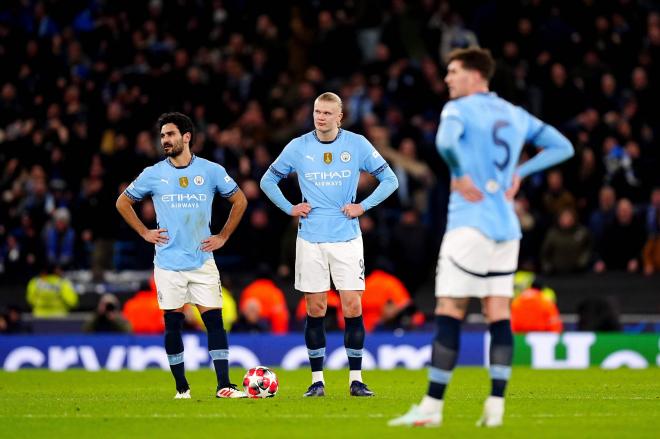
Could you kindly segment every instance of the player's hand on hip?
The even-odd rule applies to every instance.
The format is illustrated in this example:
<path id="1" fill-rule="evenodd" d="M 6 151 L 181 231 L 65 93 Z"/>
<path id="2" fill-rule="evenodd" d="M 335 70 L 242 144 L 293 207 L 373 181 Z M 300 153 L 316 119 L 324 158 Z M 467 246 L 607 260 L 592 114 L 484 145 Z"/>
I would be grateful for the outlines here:
<path id="1" fill-rule="evenodd" d="M 451 185 L 451 189 L 456 191 L 460 193 L 467 201 L 472 202 L 477 202 L 483 200 L 483 195 L 481 191 L 475 186 L 471 179 L 468 175 L 462 175 L 464 176 L 452 179 Z"/>
<path id="2" fill-rule="evenodd" d="M 363 214 L 365 211 L 361 204 L 348 204 L 343 207 L 342 207 L 341 211 L 348 217 L 351 218 L 355 218 Z"/>
<path id="3" fill-rule="evenodd" d="M 514 174 L 511 186 L 506 190 L 505 195 L 508 200 L 511 201 L 514 199 L 520 188 L 521 182 L 521 178 L 516 174 Z"/>
<path id="4" fill-rule="evenodd" d="M 169 240 L 165 233 L 167 233 L 167 229 L 160 228 L 158 229 L 148 230 L 144 232 L 142 236 L 144 240 L 150 243 L 157 245 L 162 245 L 167 244 L 168 240 Z"/>
<path id="5" fill-rule="evenodd" d="M 292 207 L 291 214 L 291 216 L 297 217 L 301 217 L 306 218 L 309 213 L 312 209 L 312 207 L 307 203 L 300 203 Z"/>
<path id="6" fill-rule="evenodd" d="M 213 235 L 201 241 L 202 247 L 201 245 L 201 250 L 207 252 L 211 252 L 216 250 L 224 246 L 228 239 L 219 235 Z"/>

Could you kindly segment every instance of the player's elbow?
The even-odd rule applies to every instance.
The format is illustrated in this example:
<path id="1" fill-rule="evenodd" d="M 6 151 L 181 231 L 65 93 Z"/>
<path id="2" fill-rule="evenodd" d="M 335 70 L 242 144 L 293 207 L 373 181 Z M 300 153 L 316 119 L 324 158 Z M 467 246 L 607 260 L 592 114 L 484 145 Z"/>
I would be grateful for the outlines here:
<path id="1" fill-rule="evenodd" d="M 115 206 L 118 211 L 121 212 L 124 207 L 125 207 L 127 202 L 126 197 L 124 194 L 120 194 L 116 201 Z"/>
<path id="2" fill-rule="evenodd" d="M 399 182 L 398 179 L 394 173 L 391 174 L 393 175 L 388 176 L 388 180 L 389 184 L 391 187 L 393 192 L 397 190 L 399 186 Z"/>

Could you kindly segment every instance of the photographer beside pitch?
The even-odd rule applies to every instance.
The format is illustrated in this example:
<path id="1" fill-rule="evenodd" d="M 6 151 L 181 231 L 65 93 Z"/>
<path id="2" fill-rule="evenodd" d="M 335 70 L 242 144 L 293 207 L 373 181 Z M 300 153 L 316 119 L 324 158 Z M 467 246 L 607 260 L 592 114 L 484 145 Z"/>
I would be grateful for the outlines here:
<path id="1" fill-rule="evenodd" d="M 341 129 L 342 101 L 335 93 L 323 93 L 315 100 L 313 117 L 315 130 L 294 139 L 287 145 L 262 178 L 261 187 L 268 197 L 286 214 L 300 217 L 296 249 L 295 274 L 295 289 L 304 293 L 307 311 L 305 338 L 312 374 L 312 383 L 304 397 L 320 397 L 325 395 L 323 368 L 326 345 L 324 320 L 327 308 L 327 292 L 330 288 L 331 277 L 339 293 L 346 326 L 344 340 L 349 363 L 349 387 L 351 396 L 374 396 L 362 380 L 361 367 L 365 333 L 362 312 L 361 299 L 365 286 L 363 247 L 358 217 L 387 198 L 398 186 L 397 178 L 383 158 L 363 136 Z M 303 198 L 302 202 L 294 206 L 284 196 L 278 186 L 279 181 L 296 171 Z M 362 169 L 380 180 L 377 187 L 362 203 L 355 203 L 358 182 Z"/>
<path id="2" fill-rule="evenodd" d="M 228 367 L 228 342 L 222 319 L 222 298 L 219 273 L 211 252 L 222 247 L 237 227 L 247 207 L 246 197 L 222 166 L 194 155 L 190 150 L 194 134 L 192 120 L 181 113 L 164 113 L 158 120 L 161 142 L 166 158 L 153 166 L 146 168 L 117 199 L 116 207 L 126 222 L 146 241 L 155 245 L 154 272 L 159 307 L 164 310 L 165 332 L 165 347 L 177 390 L 175 399 L 190 399 L 190 388 L 185 377 L 182 327 L 184 319 L 183 308 L 185 303 L 196 304 L 207 330 L 209 353 L 213 361 L 217 379 L 216 397 L 221 398 L 243 398 L 247 395 L 230 383 Z M 228 219 L 218 235 L 210 234 L 212 203 L 216 192 L 233 204 Z M 158 221 L 157 229 L 149 230 L 136 215 L 132 205 L 148 196 L 152 197 Z"/>
<path id="3" fill-rule="evenodd" d="M 458 357 L 461 327 L 471 297 L 481 298 L 483 312 L 489 324 L 491 393 L 485 402 L 483 414 L 477 425 L 489 427 L 501 426 L 503 421 L 505 388 L 510 377 L 513 352 L 513 339 L 510 321 L 510 305 L 513 294 L 513 278 L 516 271 L 521 234 L 519 222 L 514 211 L 513 199 L 519 188 L 521 179 L 566 160 L 573 155 L 573 148 L 569 141 L 554 128 L 489 91 L 489 82 L 494 72 L 495 62 L 488 50 L 477 48 L 458 49 L 450 54 L 446 78 L 451 100 L 443 108 L 436 144 L 452 174 L 452 192 L 450 198 L 447 228 L 439 254 L 436 282 L 436 334 L 433 341 L 428 391 L 419 405 L 415 405 L 404 415 L 389 422 L 389 426 L 439 426 L 442 421 L 443 398 Z M 518 167 L 518 160 L 525 143 L 531 143 L 542 149 L 538 154 Z"/>

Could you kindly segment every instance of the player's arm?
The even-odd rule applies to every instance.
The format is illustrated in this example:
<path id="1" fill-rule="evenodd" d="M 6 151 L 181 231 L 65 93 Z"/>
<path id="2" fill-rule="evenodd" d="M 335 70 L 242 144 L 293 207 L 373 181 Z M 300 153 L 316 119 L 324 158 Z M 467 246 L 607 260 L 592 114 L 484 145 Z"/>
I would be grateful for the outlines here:
<path id="1" fill-rule="evenodd" d="M 287 215 L 305 217 L 311 210 L 311 206 L 307 203 L 300 203 L 295 206 L 287 200 L 278 185 L 281 180 L 287 176 L 274 169 L 272 165 L 265 173 L 260 181 L 260 187 L 270 200 Z"/>
<path id="2" fill-rule="evenodd" d="M 133 207 L 136 201 L 131 198 L 124 193 L 122 193 L 118 198 L 116 202 L 116 207 L 121 216 L 129 225 L 135 231 L 147 242 L 158 245 L 165 245 L 168 241 L 168 237 L 162 234 L 167 232 L 167 230 L 160 228 L 151 230 L 147 228 L 137 215 Z"/>
<path id="3" fill-rule="evenodd" d="M 398 180 L 396 176 L 389 166 L 385 164 L 382 169 L 372 174 L 378 179 L 379 183 L 372 193 L 359 204 L 348 204 L 342 208 L 342 212 L 350 218 L 354 218 L 360 216 L 366 211 L 379 204 L 386 199 L 398 188 L 399 184 Z"/>
<path id="4" fill-rule="evenodd" d="M 483 199 L 483 195 L 474 184 L 469 176 L 463 170 L 458 152 L 459 144 L 459 140 L 463 133 L 464 127 L 463 122 L 453 114 L 456 110 L 453 108 L 446 108 L 443 112 L 440 126 L 436 138 L 436 144 L 438 151 L 448 166 L 452 176 L 452 190 L 458 191 L 467 201 L 476 202 Z"/>
<path id="5" fill-rule="evenodd" d="M 235 192 L 230 196 L 225 199 L 232 205 L 229 215 L 225 224 L 219 233 L 203 240 L 202 241 L 202 251 L 210 252 L 218 249 L 222 247 L 233 233 L 237 227 L 241 220 L 247 207 L 248 201 L 243 191 L 238 187 Z"/>

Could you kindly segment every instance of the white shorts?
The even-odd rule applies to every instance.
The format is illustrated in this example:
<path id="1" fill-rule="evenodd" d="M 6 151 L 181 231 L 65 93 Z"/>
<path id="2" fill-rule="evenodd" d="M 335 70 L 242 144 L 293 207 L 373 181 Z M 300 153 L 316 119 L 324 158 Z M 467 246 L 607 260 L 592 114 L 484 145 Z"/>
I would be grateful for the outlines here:
<path id="1" fill-rule="evenodd" d="M 344 242 L 314 243 L 305 240 L 298 237 L 296 243 L 295 282 L 294 288 L 299 291 L 309 293 L 324 292 L 329 291 L 331 275 L 336 290 L 345 290 L 363 291 L 365 287 L 365 274 L 362 237 L 360 236 L 352 240 Z"/>
<path id="2" fill-rule="evenodd" d="M 469 227 L 461 227 L 450 231 L 445 234 L 440 250 L 437 268 L 435 291 L 436 297 L 453 297 L 457 298 L 470 297 L 482 298 L 488 296 L 513 297 L 513 279 L 517 267 L 519 248 L 519 240 L 497 242 L 483 235 L 479 230 Z"/>
<path id="3" fill-rule="evenodd" d="M 196 304 L 211 308 L 222 308 L 222 298 L 219 272 L 215 263 L 214 259 L 209 259 L 198 269 L 186 271 L 172 271 L 154 267 L 154 276 L 157 292 L 159 307 L 165 310 L 177 309 L 188 303 Z"/>

